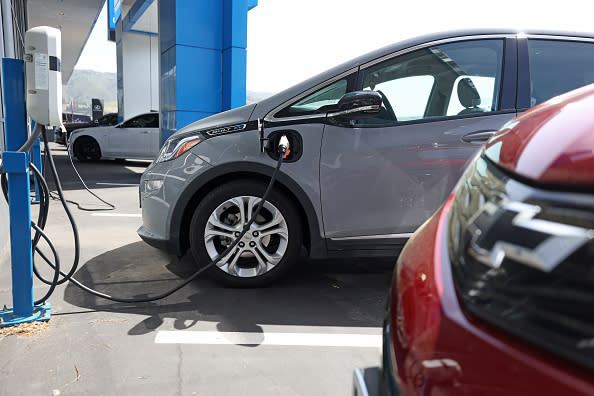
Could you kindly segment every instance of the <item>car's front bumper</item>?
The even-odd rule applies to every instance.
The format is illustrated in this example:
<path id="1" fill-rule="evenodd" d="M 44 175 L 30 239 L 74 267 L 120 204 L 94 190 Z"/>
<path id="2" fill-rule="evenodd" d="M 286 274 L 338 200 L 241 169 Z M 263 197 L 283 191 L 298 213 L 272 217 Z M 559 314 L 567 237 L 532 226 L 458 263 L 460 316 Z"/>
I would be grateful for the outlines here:
<path id="1" fill-rule="evenodd" d="M 389 320 L 390 330 L 383 336 L 389 339 L 388 351 L 392 354 L 388 360 L 394 363 L 392 368 L 383 368 L 397 380 L 401 395 L 436 394 L 447 396 L 473 395 L 494 396 L 503 394 L 528 396 L 548 394 L 555 395 L 594 395 L 594 383 L 591 374 L 563 360 L 487 324 L 469 315 L 459 301 L 452 276 L 445 235 L 449 202 L 413 235 L 398 260 L 397 272 L 393 279 Z M 386 352 L 384 352 L 384 366 L 386 365 Z"/>
<path id="2" fill-rule="evenodd" d="M 164 251 L 168 253 L 174 254 L 179 256 L 183 254 L 181 246 L 178 239 L 169 238 L 169 239 L 162 238 L 157 235 L 152 233 L 145 227 L 141 226 L 137 231 L 137 233 L 141 238 L 145 242 L 151 246 Z"/>
<path id="3" fill-rule="evenodd" d="M 361 369 L 355 369 L 353 376 L 353 396 L 400 396 L 401 394 L 395 377 L 396 371 L 393 366 L 390 354 L 390 348 L 391 332 L 389 322 L 385 321 L 383 329 L 382 354 L 382 367 L 372 367 Z M 390 310 L 388 310 L 387 315 L 390 316 Z"/>
<path id="4" fill-rule="evenodd" d="M 66 140 L 65 133 L 64 133 L 60 131 L 54 131 L 54 137 L 53 141 L 59 144 L 66 145 Z"/>
<path id="5" fill-rule="evenodd" d="M 143 225 L 137 230 L 138 235 L 151 246 L 161 249 L 173 254 L 180 255 L 184 254 L 180 237 L 180 230 L 173 229 L 172 224 L 181 222 L 173 222 L 173 213 L 181 195 L 193 179 L 211 166 L 194 154 L 190 153 L 177 159 L 159 163 L 153 163 L 145 172 L 141 178 L 139 189 Z"/>

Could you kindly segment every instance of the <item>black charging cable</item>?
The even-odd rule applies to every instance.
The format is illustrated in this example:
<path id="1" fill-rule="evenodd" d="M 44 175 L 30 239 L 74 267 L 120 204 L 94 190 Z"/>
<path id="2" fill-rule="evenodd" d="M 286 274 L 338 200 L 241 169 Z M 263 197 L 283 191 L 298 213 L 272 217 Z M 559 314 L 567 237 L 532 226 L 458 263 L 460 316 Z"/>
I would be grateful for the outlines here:
<path id="1" fill-rule="evenodd" d="M 85 211 L 108 211 L 117 209 L 115 205 L 103 199 L 95 193 L 87 186 L 75 165 L 72 158 L 68 140 L 67 145 L 67 151 L 70 162 L 78 178 L 87 192 L 88 192 L 108 207 L 104 208 L 90 208 L 82 206 L 80 203 L 72 200 L 66 199 L 66 202 L 73 204 L 80 210 Z M 37 139 L 42 135 L 42 131 L 45 132 L 45 127 L 36 124 L 33 134 L 25 143 L 22 147 L 17 150 L 19 152 L 29 151 Z M 3 171 L 1 163 L 0 165 L 0 185 L 7 203 L 8 201 L 8 186 L 6 174 Z M 54 200 L 61 200 L 54 192 L 48 190 L 50 198 Z M 47 153 L 44 152 L 43 166 L 44 172 L 47 167 Z M 43 144 L 47 147 L 45 140 Z M 39 185 L 39 177 L 38 180 L 37 178 Z"/>
<path id="2" fill-rule="evenodd" d="M 50 285 L 50 290 L 40 302 L 47 300 L 57 285 L 69 281 L 81 289 L 97 297 L 121 303 L 139 303 L 155 301 L 169 296 L 187 285 L 194 280 L 201 274 L 214 266 L 236 248 L 241 239 L 246 233 L 259 214 L 270 193 L 277 178 L 279 170 L 289 149 L 289 143 L 287 138 L 283 136 L 279 142 L 278 149 L 280 154 L 275 168 L 269 183 L 252 216 L 232 243 L 211 262 L 198 270 L 184 281 L 175 287 L 161 294 L 152 297 L 138 298 L 119 298 L 91 289 L 72 277 L 78 267 L 80 252 L 78 229 L 64 199 L 61 185 L 51 153 L 44 130 L 42 132 L 44 143 L 47 149 L 50 167 L 60 199 L 72 226 L 75 242 L 75 258 L 70 270 L 67 275 L 60 269 L 58 255 L 54 245 L 41 228 L 33 224 L 34 228 L 49 245 L 56 261 L 56 265 L 36 247 L 35 251 L 54 269 L 54 278 L 51 282 L 43 279 L 35 269 L 36 276 L 43 282 Z M 44 197 L 43 210 L 46 221 L 47 218 L 47 208 L 49 204 Z M 42 193 L 50 193 L 47 189 L 47 183 L 40 183 L 41 188 L 47 190 Z M 58 274 L 62 275 L 63 279 L 58 279 Z"/>
<path id="3" fill-rule="evenodd" d="M 84 211 L 109 211 L 117 209 L 115 205 L 105 200 L 98 195 L 89 188 L 83 179 L 74 163 L 71 152 L 70 147 L 70 141 L 69 137 L 66 143 L 68 157 L 71 165 L 81 183 L 86 191 L 98 200 L 107 206 L 103 208 L 90 208 L 82 206 L 79 202 L 68 199 L 65 201 L 76 206 L 79 210 Z M 60 200 L 59 196 L 53 192 L 49 191 L 49 196 L 54 200 Z M 44 152 L 44 170 L 47 169 L 47 153 Z"/>
<path id="4" fill-rule="evenodd" d="M 88 192 L 104 204 L 108 206 L 107 208 L 88 208 L 81 205 L 77 202 L 69 200 L 66 201 L 77 206 L 78 209 L 84 211 L 108 211 L 117 209 L 115 205 L 105 200 L 92 191 L 86 184 L 75 165 L 72 156 L 71 150 L 70 137 L 67 137 L 66 145 L 67 149 L 67 152 L 70 163 L 78 178 L 87 192 Z"/>
<path id="5" fill-rule="evenodd" d="M 57 172 L 51 151 L 50 145 L 48 143 L 47 136 L 44 129 L 42 129 L 42 135 L 44 144 L 44 148 L 49 160 L 50 172 L 52 174 L 59 198 L 73 230 L 74 244 L 74 255 L 73 264 L 67 275 L 61 275 L 65 278 L 58 280 L 58 285 L 65 283 L 75 273 L 78 268 L 80 253 L 80 243 L 78 230 L 72 214 L 67 204 Z M 41 185 L 43 188 L 47 187 L 47 182 Z M 45 204 L 49 207 L 49 201 Z"/>

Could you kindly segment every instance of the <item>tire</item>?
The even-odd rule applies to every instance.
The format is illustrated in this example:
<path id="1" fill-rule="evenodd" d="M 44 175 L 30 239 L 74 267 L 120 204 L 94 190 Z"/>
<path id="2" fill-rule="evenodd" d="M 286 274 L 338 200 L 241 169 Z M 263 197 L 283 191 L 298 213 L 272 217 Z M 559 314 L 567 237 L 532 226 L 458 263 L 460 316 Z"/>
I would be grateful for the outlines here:
<path id="1" fill-rule="evenodd" d="M 277 189 L 273 189 L 256 220 L 236 248 L 209 270 L 210 275 L 224 285 L 235 287 L 257 287 L 266 286 L 287 273 L 298 257 L 302 242 L 302 231 L 298 213 L 291 201 Z M 207 265 L 230 245 L 236 234 L 240 231 L 251 215 L 250 207 L 254 209 L 268 186 L 262 182 L 251 180 L 242 180 L 219 186 L 213 190 L 200 202 L 193 215 L 190 226 L 190 248 L 193 256 L 199 267 Z"/>
<path id="2" fill-rule="evenodd" d="M 101 152 L 100 147 L 96 140 L 88 136 L 84 136 L 78 139 L 77 139 L 74 145 L 74 153 L 78 160 L 82 162 L 89 161 L 98 161 L 101 157 Z"/>

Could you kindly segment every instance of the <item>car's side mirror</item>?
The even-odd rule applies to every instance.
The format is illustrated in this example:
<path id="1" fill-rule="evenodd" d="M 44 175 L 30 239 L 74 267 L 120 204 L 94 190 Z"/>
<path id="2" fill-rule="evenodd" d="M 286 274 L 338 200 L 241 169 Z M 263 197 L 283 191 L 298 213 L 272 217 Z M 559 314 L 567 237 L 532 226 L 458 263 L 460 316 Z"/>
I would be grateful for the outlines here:
<path id="1" fill-rule="evenodd" d="M 372 91 L 356 91 L 345 94 L 336 105 L 337 110 L 328 114 L 328 117 L 343 121 L 360 120 L 374 117 L 380 112 L 382 100 L 382 96 L 378 92 Z"/>

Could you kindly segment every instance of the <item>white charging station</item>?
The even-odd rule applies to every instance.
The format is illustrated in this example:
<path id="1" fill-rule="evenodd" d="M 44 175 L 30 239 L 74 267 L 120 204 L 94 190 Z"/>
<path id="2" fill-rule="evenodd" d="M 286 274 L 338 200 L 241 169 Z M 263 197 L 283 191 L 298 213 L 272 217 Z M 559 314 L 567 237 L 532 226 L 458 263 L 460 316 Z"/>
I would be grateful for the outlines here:
<path id="1" fill-rule="evenodd" d="M 26 94 L 27 112 L 33 120 L 41 125 L 50 126 L 57 126 L 62 125 L 62 86 L 60 58 L 61 54 L 61 32 L 57 29 L 45 26 L 40 26 L 28 30 L 25 35 L 25 59 L 26 81 Z"/>
<path id="2" fill-rule="evenodd" d="M 62 124 L 62 114 L 61 110 L 62 88 L 60 60 L 61 52 L 61 32 L 57 29 L 49 27 L 35 27 L 25 32 L 25 51 L 24 62 L 18 59 L 2 58 L 2 82 L 11 81 L 11 84 L 2 84 L 2 90 L 4 105 L 7 151 L 2 154 L 3 171 L 7 174 L 7 195 L 9 204 L 13 308 L 0 310 L 0 327 L 40 320 L 50 320 L 50 303 L 43 304 L 49 298 L 50 292 L 36 304 L 33 294 L 33 242 L 30 228 L 37 225 L 31 222 L 30 181 L 29 168 L 34 168 L 41 176 L 41 153 L 38 132 L 28 137 L 26 121 L 27 115 L 36 122 L 36 131 L 42 131 L 42 126 L 57 126 Z"/>

